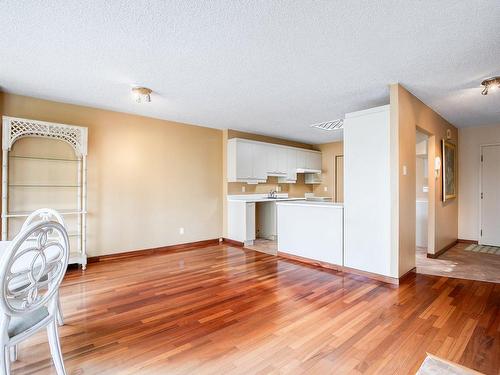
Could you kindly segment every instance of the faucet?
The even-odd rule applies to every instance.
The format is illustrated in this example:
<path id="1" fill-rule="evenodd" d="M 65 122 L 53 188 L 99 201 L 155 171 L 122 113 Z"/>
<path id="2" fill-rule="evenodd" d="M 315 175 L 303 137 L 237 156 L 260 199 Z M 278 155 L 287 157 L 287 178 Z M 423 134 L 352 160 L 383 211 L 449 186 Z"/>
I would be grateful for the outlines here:
<path id="1" fill-rule="evenodd" d="M 268 198 L 272 198 L 273 199 L 277 198 L 277 191 L 273 189 L 268 193 Z"/>

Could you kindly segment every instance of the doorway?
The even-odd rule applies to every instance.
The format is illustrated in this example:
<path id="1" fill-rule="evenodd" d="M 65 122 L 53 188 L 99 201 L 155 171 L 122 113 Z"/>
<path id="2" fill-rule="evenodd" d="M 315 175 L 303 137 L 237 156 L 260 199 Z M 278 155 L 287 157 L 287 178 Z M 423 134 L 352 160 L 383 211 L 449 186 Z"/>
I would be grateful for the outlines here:
<path id="1" fill-rule="evenodd" d="M 500 188 L 500 145 L 487 145 L 481 146 L 480 191 L 480 231 L 479 244 L 500 247 Z"/>
<path id="2" fill-rule="evenodd" d="M 416 135 L 416 163 L 415 167 L 416 195 L 416 230 L 415 235 L 417 264 L 419 258 L 427 258 L 429 238 L 428 234 L 429 230 L 428 219 L 429 221 L 429 172 L 428 161 L 429 139 L 428 135 L 417 130 Z"/>

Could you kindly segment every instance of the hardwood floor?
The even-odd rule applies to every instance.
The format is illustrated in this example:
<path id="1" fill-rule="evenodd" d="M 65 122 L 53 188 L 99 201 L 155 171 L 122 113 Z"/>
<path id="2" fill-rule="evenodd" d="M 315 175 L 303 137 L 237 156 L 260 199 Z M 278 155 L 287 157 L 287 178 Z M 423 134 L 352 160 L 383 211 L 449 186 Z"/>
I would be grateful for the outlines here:
<path id="1" fill-rule="evenodd" d="M 500 255 L 493 254 L 477 253 L 464 250 L 470 244 L 459 243 L 437 258 L 433 259 L 426 257 L 426 249 L 422 248 L 417 248 L 416 262 L 417 268 L 417 272 L 430 275 L 442 276 L 484 281 L 500 283 Z"/>
<path id="2" fill-rule="evenodd" d="M 83 275 L 78 269 L 70 271 L 64 281 L 61 293 L 66 325 L 60 328 L 61 342 L 68 374 L 398 374 L 414 374 L 428 352 L 488 374 L 497 374 L 500 367 L 500 284 L 422 275 L 410 277 L 398 287 L 358 276 L 320 269 L 249 250 L 222 245 L 92 264 Z M 49 354 L 46 335 L 40 334 L 21 345 L 14 374 L 54 374 Z"/>

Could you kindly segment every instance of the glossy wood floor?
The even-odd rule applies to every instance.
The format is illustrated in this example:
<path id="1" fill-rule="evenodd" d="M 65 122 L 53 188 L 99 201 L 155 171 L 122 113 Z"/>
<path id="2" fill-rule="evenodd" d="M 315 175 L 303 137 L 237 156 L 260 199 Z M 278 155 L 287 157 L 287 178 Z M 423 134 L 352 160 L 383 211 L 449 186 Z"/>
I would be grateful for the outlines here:
<path id="1" fill-rule="evenodd" d="M 500 284 L 422 275 L 411 277 L 398 287 L 356 276 L 319 269 L 260 253 L 222 245 L 90 265 L 84 276 L 79 270 L 69 271 L 62 288 L 62 302 L 67 324 L 59 330 L 68 374 L 392 374 L 414 374 L 428 352 L 489 374 L 498 374 L 500 363 Z M 45 334 L 40 334 L 22 345 L 14 374 L 53 374 Z"/>

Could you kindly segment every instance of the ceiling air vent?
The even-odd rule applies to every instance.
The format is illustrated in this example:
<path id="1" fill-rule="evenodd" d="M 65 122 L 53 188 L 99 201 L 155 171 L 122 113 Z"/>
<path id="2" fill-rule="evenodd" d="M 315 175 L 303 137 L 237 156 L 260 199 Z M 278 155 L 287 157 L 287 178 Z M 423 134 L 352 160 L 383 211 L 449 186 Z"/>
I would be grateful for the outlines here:
<path id="1" fill-rule="evenodd" d="M 344 120 L 342 119 L 336 119 L 338 120 L 329 121 L 311 125 L 311 127 L 316 128 L 323 130 L 329 131 L 338 130 L 342 130 L 343 128 L 343 124 Z"/>

